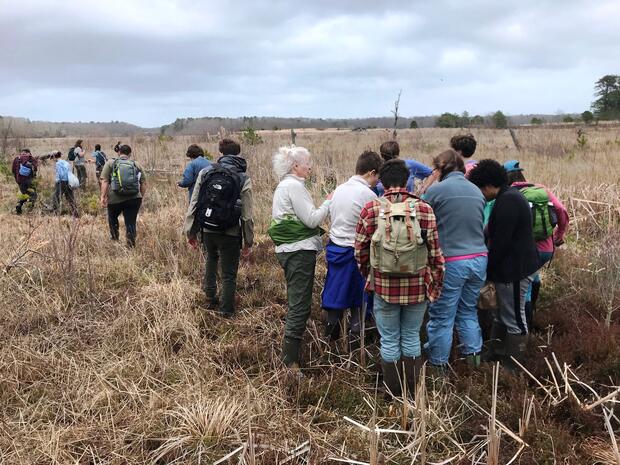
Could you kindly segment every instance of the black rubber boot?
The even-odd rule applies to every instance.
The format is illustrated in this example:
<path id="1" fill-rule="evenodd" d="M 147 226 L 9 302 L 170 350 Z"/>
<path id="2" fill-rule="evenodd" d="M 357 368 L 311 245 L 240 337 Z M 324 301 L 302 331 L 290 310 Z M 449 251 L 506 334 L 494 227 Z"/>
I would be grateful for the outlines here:
<path id="1" fill-rule="evenodd" d="M 404 356 L 401 358 L 404 370 L 404 382 L 407 386 L 407 391 L 411 399 L 415 400 L 416 393 L 418 381 L 423 364 L 423 360 L 422 356 L 416 357 L 406 357 Z"/>
<path id="2" fill-rule="evenodd" d="M 340 322 L 330 323 L 332 322 L 326 322 L 325 325 L 325 337 L 327 338 L 328 342 L 332 342 L 337 341 L 340 337 Z"/>
<path id="3" fill-rule="evenodd" d="M 530 307 L 530 315 L 527 321 L 527 325 L 530 332 L 535 329 L 538 331 L 540 329 L 536 324 L 534 320 L 536 312 L 537 301 L 540 293 L 541 282 L 532 282 L 532 289 Z M 527 307 L 526 309 L 526 317 L 527 315 Z"/>
<path id="4" fill-rule="evenodd" d="M 300 349 L 301 341 L 287 337 L 285 337 L 283 341 L 282 351 L 281 358 L 284 364 L 288 367 L 299 367 L 299 361 Z"/>
<path id="5" fill-rule="evenodd" d="M 349 331 L 348 337 L 349 349 L 349 353 L 355 353 L 355 352 L 360 350 L 361 346 L 361 338 L 360 333 Z"/>
<path id="6" fill-rule="evenodd" d="M 400 362 L 388 362 L 382 359 L 381 363 L 383 375 L 383 382 L 387 389 L 385 396 L 386 400 L 390 400 L 394 397 L 398 397 L 402 394 L 401 385 L 401 381 L 402 377 L 399 368 Z"/>
<path id="7" fill-rule="evenodd" d="M 511 359 L 513 358 L 518 361 L 521 365 L 525 366 L 527 355 L 527 346 L 529 335 L 513 334 L 508 333 L 506 336 L 505 345 L 506 355 L 504 365 L 510 372 L 520 372 L 521 368 Z"/>
<path id="8" fill-rule="evenodd" d="M 493 321 L 490 334 L 490 338 L 485 347 L 481 355 L 481 361 L 488 362 L 503 361 L 505 357 L 505 342 L 507 331 L 506 326 L 499 322 Z"/>

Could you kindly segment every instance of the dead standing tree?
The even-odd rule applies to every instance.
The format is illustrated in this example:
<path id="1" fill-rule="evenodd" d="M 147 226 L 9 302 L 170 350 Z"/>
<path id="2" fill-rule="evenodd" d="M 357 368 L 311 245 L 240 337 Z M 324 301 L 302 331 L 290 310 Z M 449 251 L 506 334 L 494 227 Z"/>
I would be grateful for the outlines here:
<path id="1" fill-rule="evenodd" d="M 397 137 L 397 126 L 399 115 L 398 110 L 399 112 L 399 105 L 402 92 L 402 88 L 398 94 L 397 98 L 394 104 L 394 109 L 392 112 L 394 116 L 393 132 L 392 134 L 394 141 Z"/>

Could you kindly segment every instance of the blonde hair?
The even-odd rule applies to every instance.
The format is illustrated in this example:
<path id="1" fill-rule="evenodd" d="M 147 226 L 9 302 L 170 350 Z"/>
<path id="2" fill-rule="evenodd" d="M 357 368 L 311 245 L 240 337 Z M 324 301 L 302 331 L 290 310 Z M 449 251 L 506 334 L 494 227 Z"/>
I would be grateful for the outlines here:
<path id="1" fill-rule="evenodd" d="M 272 161 L 273 171 L 278 180 L 291 173 L 294 164 L 304 159 L 309 159 L 311 155 L 309 151 L 305 148 L 292 145 L 290 146 L 284 146 L 279 148 L 277 152 L 273 156 Z"/>

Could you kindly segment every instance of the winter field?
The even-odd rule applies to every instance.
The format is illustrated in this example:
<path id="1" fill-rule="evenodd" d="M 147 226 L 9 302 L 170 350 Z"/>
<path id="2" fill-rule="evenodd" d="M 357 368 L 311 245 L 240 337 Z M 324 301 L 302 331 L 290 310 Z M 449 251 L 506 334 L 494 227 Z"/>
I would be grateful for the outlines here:
<path id="1" fill-rule="evenodd" d="M 196 142 L 216 157 L 217 137 L 187 136 L 161 139 L 150 135 L 124 139 L 148 173 L 147 192 L 138 222 L 137 249 L 109 241 L 106 217 L 98 205 L 98 189 L 91 163 L 87 188 L 79 193 L 80 220 L 42 212 L 53 191 L 53 161 L 40 168 L 38 206 L 32 214 L 13 215 L 17 187 L 5 162 L 0 169 L 0 464 L 334 464 L 338 463 L 551 464 L 620 464 L 620 172 L 620 128 L 588 126 L 580 136 L 576 127 L 515 129 L 517 147 L 508 130 L 473 129 L 479 145 L 474 158 L 520 159 L 528 181 L 544 183 L 566 204 L 572 220 L 567 240 L 543 274 L 542 301 L 535 319 L 542 330 L 532 335 L 530 361 L 519 377 L 500 370 L 496 380 L 492 364 L 473 372 L 457 359 L 447 380 L 427 378 L 419 388 L 415 403 L 386 403 L 377 392 L 377 345 L 369 336 L 363 358 L 332 350 L 322 338 L 320 295 L 325 269 L 323 256 L 319 256 L 313 310 L 304 345 L 304 377 L 298 379 L 278 361 L 286 306 L 285 281 L 266 231 L 270 219 L 272 193 L 277 183 L 271 174 L 271 153 L 291 141 L 289 131 L 261 132 L 262 144 L 242 146 L 253 182 L 257 243 L 251 260 L 242 263 L 238 280 L 239 310 L 230 321 L 205 311 L 201 283 L 205 263 L 200 253 L 189 248 L 181 233 L 188 193 L 175 185 L 184 167 L 186 146 Z M 359 131 L 298 131 L 296 144 L 307 147 L 315 158 L 311 189 L 317 202 L 352 174 L 358 154 L 391 138 L 388 130 Z M 410 156 L 430 165 L 432 157 L 447 148 L 454 129 L 399 130 L 402 158 Z M 12 144 L 29 147 L 35 156 L 59 149 L 66 155 L 74 139 L 23 139 Z M 109 156 L 117 138 L 84 138 L 87 153 L 99 142 Z"/>

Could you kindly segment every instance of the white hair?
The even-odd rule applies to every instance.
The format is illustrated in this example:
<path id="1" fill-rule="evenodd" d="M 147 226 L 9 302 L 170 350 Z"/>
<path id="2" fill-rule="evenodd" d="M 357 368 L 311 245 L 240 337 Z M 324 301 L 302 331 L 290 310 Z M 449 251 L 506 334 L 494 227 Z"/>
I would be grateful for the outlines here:
<path id="1" fill-rule="evenodd" d="M 286 175 L 291 173 L 294 164 L 303 160 L 308 160 L 311 156 L 309 151 L 305 148 L 292 145 L 293 146 L 288 146 L 280 147 L 276 153 L 274 154 L 272 159 L 273 171 L 279 181 Z"/>

